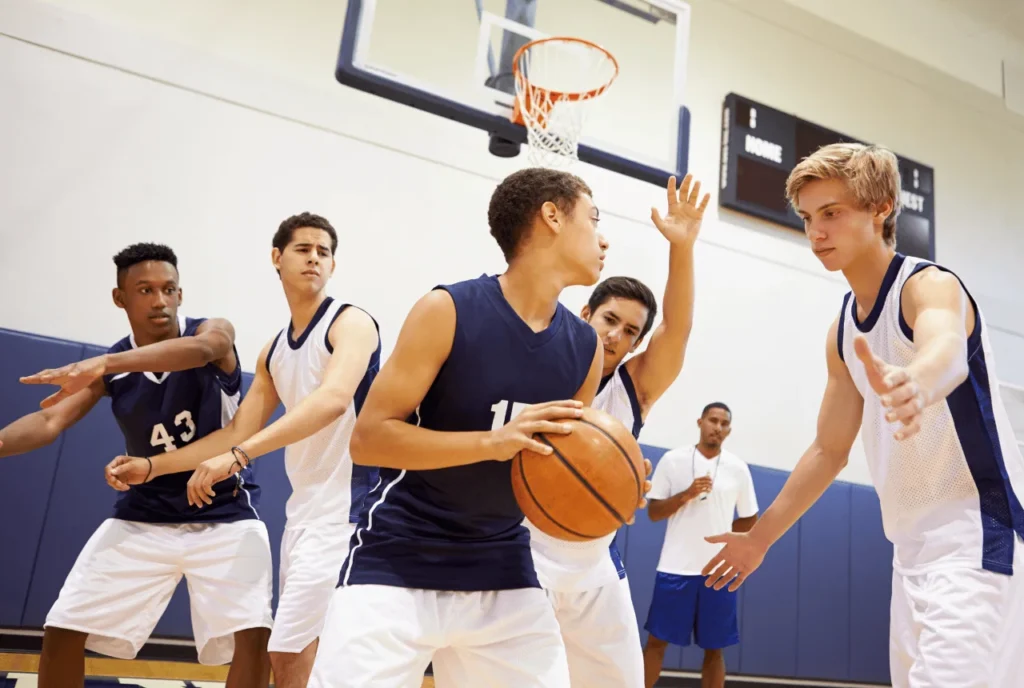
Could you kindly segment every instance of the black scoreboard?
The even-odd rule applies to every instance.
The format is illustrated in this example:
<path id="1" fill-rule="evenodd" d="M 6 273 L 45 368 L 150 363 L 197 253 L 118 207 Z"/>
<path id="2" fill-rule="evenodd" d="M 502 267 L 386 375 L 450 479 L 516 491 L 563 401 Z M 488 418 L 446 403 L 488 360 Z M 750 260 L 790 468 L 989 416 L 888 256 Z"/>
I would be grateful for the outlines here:
<path id="1" fill-rule="evenodd" d="M 719 205 L 802 231 L 804 223 L 785 200 L 785 183 L 790 172 L 799 161 L 824 145 L 841 142 L 865 143 L 730 92 L 723 103 Z M 897 154 L 902 182 L 901 198 L 902 210 L 897 222 L 897 249 L 903 254 L 931 260 L 935 257 L 934 170 Z"/>

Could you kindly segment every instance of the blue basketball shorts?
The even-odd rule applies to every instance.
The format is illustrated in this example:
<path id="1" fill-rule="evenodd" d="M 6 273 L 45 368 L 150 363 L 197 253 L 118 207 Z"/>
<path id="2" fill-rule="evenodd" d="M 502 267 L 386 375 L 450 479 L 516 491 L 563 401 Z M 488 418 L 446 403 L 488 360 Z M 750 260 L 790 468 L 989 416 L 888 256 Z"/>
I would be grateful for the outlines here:
<path id="1" fill-rule="evenodd" d="M 678 646 L 689 646 L 694 637 L 698 646 L 704 649 L 720 649 L 739 643 L 737 606 L 737 593 L 724 589 L 717 591 L 705 586 L 705 577 L 700 575 L 679 575 L 657 572 L 652 600 L 645 628 L 652 636 Z"/>

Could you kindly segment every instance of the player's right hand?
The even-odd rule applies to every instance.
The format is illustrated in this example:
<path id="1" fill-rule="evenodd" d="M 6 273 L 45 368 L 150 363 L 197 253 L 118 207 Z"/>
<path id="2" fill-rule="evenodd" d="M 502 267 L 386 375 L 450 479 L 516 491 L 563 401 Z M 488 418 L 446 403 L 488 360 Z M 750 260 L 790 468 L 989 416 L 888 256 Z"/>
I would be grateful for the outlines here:
<path id="1" fill-rule="evenodd" d="M 524 448 L 542 455 L 552 454 L 552 447 L 534 438 L 534 434 L 539 433 L 566 435 L 572 432 L 572 424 L 559 421 L 582 418 L 583 412 L 583 403 L 576 400 L 559 400 L 528 406 L 501 428 L 491 431 L 489 438 L 489 448 L 494 459 L 503 461 L 510 460 Z"/>
<path id="2" fill-rule="evenodd" d="M 104 472 L 107 483 L 114 489 L 120 491 L 128 491 L 132 485 L 145 483 L 151 471 L 151 464 L 149 459 L 121 455 L 117 457 L 106 465 Z"/>
<path id="3" fill-rule="evenodd" d="M 713 483 L 711 476 L 703 476 L 695 479 L 691 485 L 686 491 L 689 498 L 692 499 L 697 497 L 703 493 L 710 493 Z"/>
<path id="4" fill-rule="evenodd" d="M 61 389 L 47 397 L 40 404 L 41 408 L 48 408 L 88 387 L 97 379 L 105 374 L 107 363 L 106 355 L 101 355 L 63 366 L 56 369 L 47 369 L 32 375 L 22 377 L 18 380 L 24 384 L 46 384 L 59 385 Z"/>

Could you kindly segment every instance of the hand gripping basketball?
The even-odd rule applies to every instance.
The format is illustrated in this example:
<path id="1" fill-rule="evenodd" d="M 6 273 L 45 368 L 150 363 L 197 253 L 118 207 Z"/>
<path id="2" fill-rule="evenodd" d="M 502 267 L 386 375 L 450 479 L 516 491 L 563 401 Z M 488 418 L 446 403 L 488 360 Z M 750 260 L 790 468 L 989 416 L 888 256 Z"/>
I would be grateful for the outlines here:
<path id="1" fill-rule="evenodd" d="M 490 443 L 494 451 L 494 458 L 503 461 L 512 459 L 522 450 L 526 449 L 540 454 L 547 455 L 552 453 L 552 447 L 534 438 L 538 434 L 566 435 L 572 433 L 572 425 L 563 421 L 581 418 L 583 414 L 583 404 L 575 400 L 558 400 L 529 406 L 513 417 L 507 425 L 491 432 Z"/>
<path id="2" fill-rule="evenodd" d="M 556 538 L 573 541 L 595 540 L 614 533 L 618 528 L 633 521 L 635 511 L 644 505 L 644 495 L 651 487 L 646 478 L 650 471 L 650 463 L 643 457 L 639 446 L 629 429 L 608 413 L 588 407 L 575 419 L 562 422 L 572 430 L 553 435 L 540 431 L 534 441 L 544 446 L 545 451 L 535 451 L 532 446 L 525 446 L 512 462 L 511 475 L 514 494 L 526 517 L 541 531 Z"/>

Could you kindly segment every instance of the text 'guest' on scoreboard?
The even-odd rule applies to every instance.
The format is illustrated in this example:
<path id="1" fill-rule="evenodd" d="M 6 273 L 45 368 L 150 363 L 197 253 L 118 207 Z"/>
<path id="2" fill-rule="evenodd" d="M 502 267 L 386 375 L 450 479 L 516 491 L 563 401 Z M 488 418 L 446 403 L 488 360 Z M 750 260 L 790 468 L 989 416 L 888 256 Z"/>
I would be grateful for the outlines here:
<path id="1" fill-rule="evenodd" d="M 730 92 L 723 102 L 719 205 L 727 208 L 802 231 L 804 223 L 785 200 L 785 181 L 797 163 L 824 145 L 841 142 L 867 143 Z M 901 196 L 902 210 L 897 222 L 897 250 L 903 254 L 931 260 L 935 257 L 934 169 L 894 152 L 898 158 L 902 184 Z"/>

